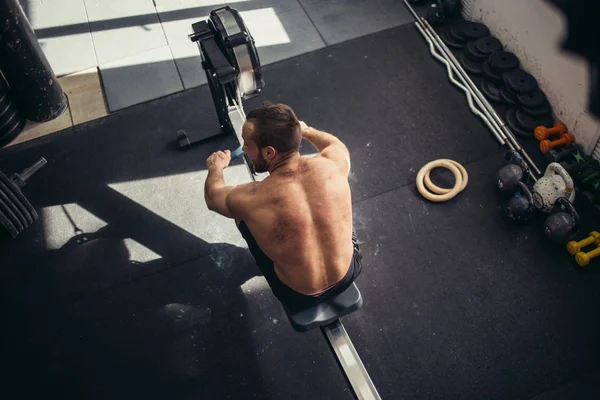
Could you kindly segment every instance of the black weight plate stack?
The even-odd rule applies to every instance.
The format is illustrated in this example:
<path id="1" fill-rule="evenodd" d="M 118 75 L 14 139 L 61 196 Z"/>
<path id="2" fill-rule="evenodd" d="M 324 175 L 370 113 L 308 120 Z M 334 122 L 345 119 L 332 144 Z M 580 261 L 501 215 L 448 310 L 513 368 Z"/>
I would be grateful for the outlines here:
<path id="1" fill-rule="evenodd" d="M 0 210 L 16 229 L 20 234 L 25 228 L 17 215 L 13 212 L 12 205 L 10 205 L 1 198 L 0 199 Z"/>
<path id="2" fill-rule="evenodd" d="M 514 108 L 509 108 L 506 112 L 505 116 L 505 120 L 506 124 L 513 134 L 520 137 L 524 139 L 535 139 L 533 130 L 527 130 L 519 125 L 517 121 L 516 114 L 518 110 Z"/>
<path id="3" fill-rule="evenodd" d="M 534 117 L 539 118 L 550 116 L 552 113 L 552 108 L 550 104 L 551 103 L 545 103 L 545 104 L 539 107 L 534 108 L 522 107 L 522 111 Z"/>
<path id="4" fill-rule="evenodd" d="M 459 26 L 460 31 L 460 35 L 468 41 L 478 39 L 485 36 L 489 36 L 490 33 L 488 28 L 484 25 L 480 23 L 472 22 L 468 21 Z"/>
<path id="5" fill-rule="evenodd" d="M 459 41 L 455 39 L 454 38 L 450 33 L 450 31 L 451 27 L 447 27 L 441 31 L 440 36 L 441 39 L 449 48 L 454 49 L 462 49 L 464 45 L 464 41 Z"/>
<path id="6" fill-rule="evenodd" d="M 473 40 L 468 42 L 464 48 L 465 55 L 473 61 L 477 62 L 478 63 L 482 63 L 488 56 L 485 54 L 478 51 L 476 46 L 476 42 L 477 41 Z"/>
<path id="7" fill-rule="evenodd" d="M 452 39 L 458 42 L 460 42 L 464 45 L 469 40 L 462 34 L 461 29 L 462 25 L 466 23 L 466 21 L 459 21 L 459 22 L 452 24 L 449 29 L 449 34 Z"/>
<path id="8" fill-rule="evenodd" d="M 522 110 L 516 110 L 515 117 L 517 124 L 526 130 L 531 132 L 532 136 L 536 127 L 541 126 L 552 126 L 554 122 L 553 118 L 551 116 L 535 117 L 530 115 L 526 113 Z"/>
<path id="9" fill-rule="evenodd" d="M 18 209 L 20 213 L 25 219 L 27 226 L 34 222 L 34 218 L 33 218 L 25 205 L 17 198 L 12 189 L 9 189 L 0 179 L 0 192 L 4 193 L 12 203 Z M 0 174 L 2 174 L 1 170 Z"/>
<path id="10" fill-rule="evenodd" d="M 500 94 L 501 87 L 495 83 L 488 80 L 484 78 L 481 81 L 480 87 L 482 92 L 486 98 L 494 102 L 499 103 L 503 103 L 503 100 Z"/>
<path id="11" fill-rule="evenodd" d="M 510 90 L 507 86 L 503 85 L 502 87 L 501 85 L 501 92 L 500 94 L 502 98 L 504 103 L 513 106 L 517 106 L 518 104 L 517 98 L 517 94 Z"/>
<path id="12" fill-rule="evenodd" d="M 492 36 L 486 36 L 480 38 L 475 41 L 475 47 L 478 52 L 486 55 L 486 58 L 493 53 L 497 51 L 501 51 L 503 48 L 502 44 L 499 40 Z"/>
<path id="13" fill-rule="evenodd" d="M 548 102 L 547 98 L 543 92 L 539 88 L 531 92 L 524 94 L 519 94 L 517 97 L 519 102 L 523 107 L 532 108 L 536 108 L 541 106 Z"/>
<path id="14" fill-rule="evenodd" d="M 481 63 L 474 61 L 467 57 L 465 53 L 464 52 L 460 54 L 459 59 L 460 63 L 466 72 L 473 75 L 481 75 L 482 71 L 481 67 Z"/>
<path id="15" fill-rule="evenodd" d="M 460 35 L 460 31 L 459 27 L 465 21 L 461 21 L 456 23 L 449 26 L 442 30 L 440 36 L 443 42 L 449 47 L 455 49 L 462 49 L 466 43 L 466 39 Z"/>
<path id="16" fill-rule="evenodd" d="M 504 82 L 501 73 L 498 73 L 491 68 L 487 60 L 483 62 L 482 67 L 482 73 L 485 78 L 499 85 L 504 85 Z"/>
<path id="17" fill-rule="evenodd" d="M 0 73 L 0 147 L 2 147 L 10 142 L 21 133 L 25 125 L 26 119 L 18 112 L 16 103 L 11 100 L 12 94 L 2 75 Z"/>
<path id="18" fill-rule="evenodd" d="M 13 225 L 18 228 L 21 233 L 29 224 L 27 218 L 23 215 L 21 211 L 13 201 L 11 197 L 6 193 L 3 188 L 0 188 L 0 208 L 5 206 L 4 214 L 12 218 Z"/>
<path id="19" fill-rule="evenodd" d="M 17 200 L 15 203 L 20 209 L 23 209 L 27 212 L 22 214 L 29 220 L 26 214 L 29 214 L 32 223 L 38 218 L 38 214 L 32 205 L 22 193 L 15 183 L 7 177 L 0 170 L 0 183 L 7 187 L 8 189 Z"/>
<path id="20" fill-rule="evenodd" d="M 524 94 L 529 93 L 537 89 L 538 85 L 536 80 L 533 76 L 521 69 L 515 69 L 503 73 L 503 79 L 505 84 L 513 91 L 519 94 Z"/>
<path id="21" fill-rule="evenodd" d="M 544 93 L 538 88 L 538 89 L 526 94 L 519 94 L 517 98 L 519 103 L 522 107 L 523 111 L 533 117 L 540 118 L 550 116 L 552 112 L 552 108 Z"/>
<path id="22" fill-rule="evenodd" d="M 512 53 L 504 51 L 499 51 L 491 54 L 488 59 L 488 62 L 490 66 L 495 72 L 499 73 L 512 70 L 519 67 L 519 59 Z"/>
<path id="23" fill-rule="evenodd" d="M 15 238 L 18 236 L 19 232 L 17 229 L 8 218 L 1 210 L 0 213 L 0 225 L 4 230 L 6 232 L 13 238 Z"/>

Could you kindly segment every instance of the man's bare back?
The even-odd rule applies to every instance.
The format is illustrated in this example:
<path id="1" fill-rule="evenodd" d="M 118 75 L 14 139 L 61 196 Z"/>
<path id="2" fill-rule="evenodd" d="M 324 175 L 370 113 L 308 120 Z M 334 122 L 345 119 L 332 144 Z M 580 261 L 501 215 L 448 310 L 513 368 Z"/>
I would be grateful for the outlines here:
<path id="1" fill-rule="evenodd" d="M 222 172 L 230 163 L 230 151 L 214 152 L 207 160 L 208 175 L 205 186 L 205 199 L 209 209 L 238 221 L 238 227 L 257 263 L 277 297 L 284 303 L 303 307 L 343 290 L 361 273 L 361 256 L 353 234 L 351 195 L 348 179 L 350 167 L 350 156 L 347 148 L 336 136 L 309 127 L 298 119 L 289 106 L 278 104 L 262 106 L 249 113 L 242 129 L 243 150 L 257 172 L 270 172 L 264 181 L 231 187 L 225 186 Z M 299 151 L 303 139 L 311 143 L 318 153 L 314 158 L 302 158 Z"/>
<path id="2" fill-rule="evenodd" d="M 348 271 L 353 256 L 352 235 L 352 215 L 351 196 L 347 172 L 332 160 L 320 155 L 310 158 L 297 157 L 280 170 L 276 171 L 263 181 L 250 185 L 247 189 L 252 200 L 243 214 L 243 219 L 252 233 L 261 249 L 274 263 L 276 274 L 283 283 L 302 294 L 316 294 L 340 281 Z"/>

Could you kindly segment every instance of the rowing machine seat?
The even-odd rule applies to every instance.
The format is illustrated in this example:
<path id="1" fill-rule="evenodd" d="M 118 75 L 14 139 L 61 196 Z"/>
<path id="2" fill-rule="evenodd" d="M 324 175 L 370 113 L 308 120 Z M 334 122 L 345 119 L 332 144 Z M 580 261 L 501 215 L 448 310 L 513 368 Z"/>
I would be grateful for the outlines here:
<path id="1" fill-rule="evenodd" d="M 356 285 L 353 282 L 349 287 L 342 292 L 313 307 L 296 312 L 291 312 L 285 304 L 282 304 L 293 328 L 299 332 L 304 332 L 314 328 L 328 324 L 359 309 L 363 303 L 362 297 Z"/>

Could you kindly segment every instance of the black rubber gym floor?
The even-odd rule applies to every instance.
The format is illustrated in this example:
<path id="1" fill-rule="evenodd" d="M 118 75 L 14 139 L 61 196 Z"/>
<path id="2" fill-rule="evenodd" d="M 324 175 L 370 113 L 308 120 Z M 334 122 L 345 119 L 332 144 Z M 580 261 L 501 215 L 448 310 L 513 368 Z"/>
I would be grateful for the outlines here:
<path id="1" fill-rule="evenodd" d="M 294 333 L 278 303 L 266 287 L 232 222 L 208 212 L 203 202 L 204 160 L 213 150 L 235 147 L 233 138 L 220 138 L 187 152 L 180 152 L 174 143 L 176 129 L 208 133 L 217 126 L 208 89 L 202 87 L 132 108 L 82 126 L 0 151 L 1 170 L 13 174 L 43 155 L 49 162 L 23 189 L 42 217 L 20 237 L 0 244 L 3 305 L 3 360 L 9 371 L 6 382 L 24 398 L 55 395 L 70 399 L 164 398 L 179 399 L 342 399 L 352 397 L 320 332 Z M 462 95 L 449 84 L 443 68 L 432 59 L 419 33 L 410 25 L 375 34 L 265 67 L 266 88 L 262 96 L 249 102 L 247 110 L 265 100 L 289 103 L 307 123 L 338 135 L 351 149 L 355 226 L 364 254 L 364 270 L 357 282 L 365 301 L 363 308 L 343 321 L 383 399 L 596 399 L 600 396 L 599 347 L 600 269 L 594 262 L 588 270 L 577 267 L 563 247 L 546 242 L 538 223 L 515 227 L 500 216 L 500 200 L 492 184 L 503 153 L 489 131 L 470 112 Z M 452 158 L 464 164 L 470 175 L 469 187 L 455 199 L 439 205 L 422 200 L 413 183 L 420 166 L 436 158 Z M 239 162 L 227 170 L 227 183 L 245 182 L 249 177 Z M 436 178 L 451 184 L 446 173 Z"/>

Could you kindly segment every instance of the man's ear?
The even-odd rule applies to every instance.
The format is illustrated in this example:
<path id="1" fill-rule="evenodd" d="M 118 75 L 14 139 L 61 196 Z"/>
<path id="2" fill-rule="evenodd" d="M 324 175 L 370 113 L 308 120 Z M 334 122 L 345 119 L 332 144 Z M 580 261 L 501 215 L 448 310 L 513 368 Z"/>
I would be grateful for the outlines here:
<path id="1" fill-rule="evenodd" d="M 269 159 L 273 159 L 276 155 L 277 152 L 276 151 L 272 146 L 267 146 L 267 147 L 263 149 L 265 158 Z"/>

